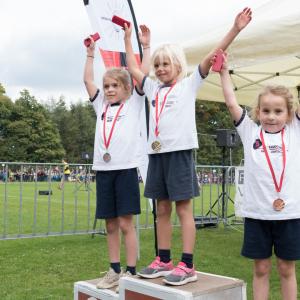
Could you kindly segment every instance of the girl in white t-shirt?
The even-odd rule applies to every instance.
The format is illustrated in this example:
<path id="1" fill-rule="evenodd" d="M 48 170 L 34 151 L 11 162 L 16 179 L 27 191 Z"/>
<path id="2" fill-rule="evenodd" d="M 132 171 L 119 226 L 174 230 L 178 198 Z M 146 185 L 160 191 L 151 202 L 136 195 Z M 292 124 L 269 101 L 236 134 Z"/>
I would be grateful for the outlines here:
<path id="1" fill-rule="evenodd" d="M 238 104 L 235 96 L 226 63 L 225 62 L 220 73 L 225 101 L 243 143 L 245 164 L 244 189 L 244 197 L 241 208 L 242 217 L 245 217 L 244 240 L 242 251 L 243 256 L 254 259 L 253 290 L 254 299 L 269 299 L 269 280 L 272 264 L 271 258 L 273 249 L 277 259 L 277 269 L 279 273 L 281 284 L 282 299 L 297 299 L 297 286 L 295 270 L 295 261 L 300 259 L 300 212 L 299 187 L 300 161 L 299 157 L 300 141 L 300 108 L 295 112 L 293 104 L 293 96 L 285 86 L 266 86 L 258 96 L 257 102 L 251 113 L 253 119 L 249 118 L 245 111 Z"/>
<path id="2" fill-rule="evenodd" d="M 95 135 L 93 169 L 97 171 L 96 176 L 97 203 L 96 210 L 96 218 L 105 219 L 110 263 L 110 269 L 98 283 L 96 288 L 105 289 L 117 286 L 121 276 L 130 276 L 136 274 L 137 243 L 133 215 L 140 214 L 140 199 L 137 167 L 144 165 L 146 157 L 143 150 L 143 144 L 141 132 L 141 121 L 145 100 L 144 95 L 136 89 L 131 93 L 131 75 L 123 68 L 112 68 L 107 70 L 103 77 L 103 89 L 98 89 L 95 84 L 93 67 L 95 44 L 93 40 L 87 50 L 87 56 L 84 73 L 84 82 L 97 116 Z M 142 64 L 141 68 L 148 73 L 150 56 L 149 50 L 150 30 L 142 24 L 140 38 L 141 43 L 144 48 Z M 124 237 L 127 267 L 123 273 L 120 264 L 120 230 Z"/>
<path id="3" fill-rule="evenodd" d="M 211 61 L 214 51 L 208 54 L 190 76 L 186 77 L 186 64 L 184 52 L 179 47 L 172 45 L 164 45 L 158 48 L 152 56 L 152 65 L 157 81 L 153 80 L 141 71 L 135 61 L 131 43 L 131 28 L 125 27 L 125 45 L 129 72 L 141 86 L 148 99 L 150 108 L 148 150 L 149 162 L 145 192 L 145 196 L 157 200 L 157 221 L 158 255 L 150 265 L 142 270 L 137 274 L 145 278 L 154 278 L 162 276 L 166 276 L 163 281 L 168 284 L 179 285 L 198 280 L 193 263 L 193 255 L 195 239 L 195 227 L 191 199 L 199 194 L 192 149 L 197 148 L 198 144 L 195 120 L 195 102 L 197 90 L 207 75 L 211 66 Z M 176 212 L 179 218 L 182 229 L 183 250 L 181 260 L 174 269 L 171 257 L 171 240 L 172 228 L 171 223 L 172 201 L 176 203 Z M 238 34 L 251 20 L 251 9 L 247 8 L 237 15 L 233 26 L 217 47 L 225 50 Z"/>

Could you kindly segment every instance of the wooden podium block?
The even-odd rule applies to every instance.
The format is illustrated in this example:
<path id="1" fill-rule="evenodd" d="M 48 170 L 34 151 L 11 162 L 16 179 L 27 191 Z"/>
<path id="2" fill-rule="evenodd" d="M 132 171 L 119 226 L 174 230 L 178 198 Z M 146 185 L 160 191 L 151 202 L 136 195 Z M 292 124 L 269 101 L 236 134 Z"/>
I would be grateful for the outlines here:
<path id="1" fill-rule="evenodd" d="M 198 280 L 197 282 L 193 282 L 182 286 L 174 286 L 166 285 L 162 282 L 162 278 L 150 279 L 143 279 L 135 277 L 134 278 L 128 277 L 121 278 L 120 282 L 119 299 L 126 300 L 206 300 L 246 300 L 246 284 L 241 280 L 207 273 L 197 272 Z"/>
<path id="2" fill-rule="evenodd" d="M 75 282 L 74 285 L 74 300 L 112 300 L 119 299 L 119 295 L 114 292 L 116 287 L 112 289 L 98 289 L 97 290 L 96 285 L 99 280 L 100 279 L 92 279 L 94 280 L 90 280 Z"/>

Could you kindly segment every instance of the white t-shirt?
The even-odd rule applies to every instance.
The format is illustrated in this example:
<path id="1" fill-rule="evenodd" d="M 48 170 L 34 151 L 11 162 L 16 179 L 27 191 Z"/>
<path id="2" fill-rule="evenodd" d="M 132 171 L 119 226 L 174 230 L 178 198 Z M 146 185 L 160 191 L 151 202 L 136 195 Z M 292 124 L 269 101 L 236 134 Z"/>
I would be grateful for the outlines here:
<path id="1" fill-rule="evenodd" d="M 259 126 L 246 115 L 244 115 L 238 125 L 237 130 L 243 143 L 244 149 L 245 166 L 244 189 L 244 197 L 241 209 L 242 216 L 252 218 L 266 220 L 279 220 L 300 218 L 299 180 L 300 170 L 300 121 L 296 115 L 291 122 L 285 126 L 284 135 L 284 141 L 286 149 L 286 165 L 281 192 L 277 193 L 275 187 L 269 166 L 262 145 L 260 135 L 261 126 Z M 279 184 L 283 166 L 282 151 L 282 143 L 281 132 L 277 133 L 267 133 L 265 131 L 263 136 L 274 171 L 278 186 Z M 273 201 L 279 198 L 285 201 L 285 207 L 280 211 L 273 210 Z"/>
<path id="2" fill-rule="evenodd" d="M 155 131 L 156 124 L 155 119 L 156 114 L 155 109 L 155 98 L 158 91 L 158 111 L 160 111 L 164 97 L 169 90 L 171 86 L 164 86 L 148 77 L 145 77 L 143 81 L 142 88 L 148 98 L 150 110 L 149 123 L 148 153 L 153 154 L 157 153 L 151 148 L 151 144 L 155 141 L 159 141 L 162 147 L 159 153 L 169 152 L 189 149 L 198 148 L 198 143 L 195 116 L 195 103 L 197 91 L 203 81 L 198 68 L 189 76 L 176 83 L 176 84 L 167 96 L 165 105 L 160 116 L 158 126 L 159 134 L 156 138 Z"/>
<path id="3" fill-rule="evenodd" d="M 98 91 L 93 100 L 91 99 L 97 118 L 95 134 L 94 153 L 93 165 L 92 169 L 105 171 L 110 170 L 116 170 L 133 168 L 143 165 L 145 162 L 146 156 L 143 150 L 143 143 L 140 122 L 142 112 L 144 112 L 145 98 L 134 91 L 132 96 L 128 100 L 124 101 L 124 105 L 117 118 L 108 149 L 107 150 L 104 144 L 104 136 L 103 132 L 104 118 L 104 114 L 107 104 L 103 94 Z M 121 105 L 109 105 L 107 110 L 106 125 L 106 139 L 108 140 L 112 127 L 113 121 Z M 112 159 L 108 162 L 104 162 L 103 155 L 108 152 Z"/>

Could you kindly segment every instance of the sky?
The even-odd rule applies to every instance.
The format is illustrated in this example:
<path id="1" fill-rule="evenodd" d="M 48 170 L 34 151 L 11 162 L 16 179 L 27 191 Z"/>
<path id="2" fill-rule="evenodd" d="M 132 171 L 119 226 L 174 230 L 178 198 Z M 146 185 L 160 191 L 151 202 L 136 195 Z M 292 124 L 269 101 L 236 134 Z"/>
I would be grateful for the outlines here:
<path id="1" fill-rule="evenodd" d="M 13 100 L 17 99 L 23 89 L 28 89 L 31 95 L 35 96 L 38 101 L 45 102 L 52 98 L 57 99 L 64 95 L 66 103 L 75 103 L 80 100 L 84 101 L 88 99 L 83 82 L 83 69 L 86 55 L 86 51 L 82 41 L 93 32 L 82 0 L 0 0 L 0 82 L 4 87 L 7 95 Z M 159 44 L 168 42 L 181 44 L 183 47 L 185 42 L 196 39 L 203 34 L 207 33 L 208 28 L 213 28 L 215 23 L 227 25 L 232 23 L 237 12 L 247 5 L 253 8 L 268 0 L 236 0 L 226 1 L 228 9 L 220 8 L 218 4 L 224 2 L 219 0 L 204 1 L 200 0 L 132 0 L 138 24 L 146 24 L 151 28 L 152 49 Z M 100 66 L 100 56 L 98 55 L 95 61 L 95 67 Z M 195 37 L 195 27 L 197 33 Z M 100 84 L 100 80 L 95 83 Z"/>

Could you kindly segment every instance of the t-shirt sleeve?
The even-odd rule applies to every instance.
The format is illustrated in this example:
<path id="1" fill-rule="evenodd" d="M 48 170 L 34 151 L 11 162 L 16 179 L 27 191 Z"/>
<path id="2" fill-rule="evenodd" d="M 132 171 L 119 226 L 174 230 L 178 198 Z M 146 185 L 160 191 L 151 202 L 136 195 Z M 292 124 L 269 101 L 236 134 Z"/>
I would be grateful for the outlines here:
<path id="1" fill-rule="evenodd" d="M 196 96 L 197 92 L 199 88 L 200 88 L 204 81 L 204 78 L 201 73 L 200 66 L 197 66 L 197 67 L 187 78 L 183 79 L 188 81 L 191 88 L 196 98 Z"/>
<path id="2" fill-rule="evenodd" d="M 104 97 L 101 91 L 98 89 L 94 97 L 90 99 L 91 102 L 95 111 L 97 116 L 98 116 L 98 114 L 102 112 L 102 108 L 104 99 Z"/>

